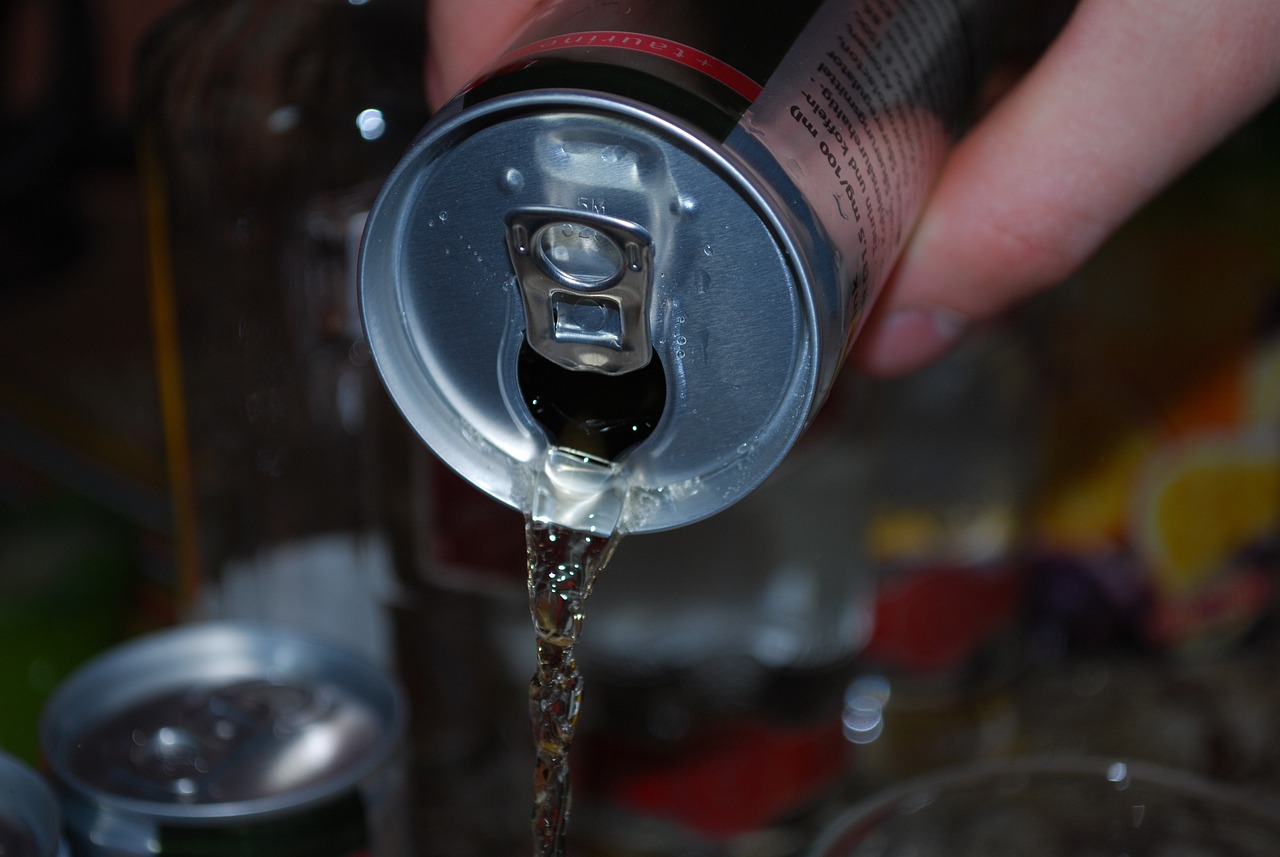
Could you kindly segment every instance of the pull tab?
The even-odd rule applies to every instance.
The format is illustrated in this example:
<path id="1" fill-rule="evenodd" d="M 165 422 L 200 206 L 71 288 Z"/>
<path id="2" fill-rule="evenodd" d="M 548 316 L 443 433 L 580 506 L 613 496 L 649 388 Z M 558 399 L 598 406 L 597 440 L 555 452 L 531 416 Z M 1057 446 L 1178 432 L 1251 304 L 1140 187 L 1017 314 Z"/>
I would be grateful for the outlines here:
<path id="1" fill-rule="evenodd" d="M 547 207 L 524 207 L 508 210 L 505 219 L 508 248 L 524 302 L 527 342 L 536 352 L 561 367 L 613 375 L 623 374 L 647 366 L 652 354 L 648 324 L 648 306 L 652 276 L 653 244 L 648 232 L 638 224 L 589 212 Z"/>

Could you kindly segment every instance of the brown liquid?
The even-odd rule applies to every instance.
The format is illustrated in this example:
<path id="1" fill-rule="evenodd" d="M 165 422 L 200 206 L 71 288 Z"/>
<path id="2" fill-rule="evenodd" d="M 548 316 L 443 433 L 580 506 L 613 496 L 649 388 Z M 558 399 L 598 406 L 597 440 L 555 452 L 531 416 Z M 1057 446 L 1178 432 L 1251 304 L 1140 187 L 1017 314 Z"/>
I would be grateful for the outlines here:
<path id="1" fill-rule="evenodd" d="M 665 407 L 666 383 L 662 363 L 655 354 L 645 367 L 622 375 L 611 376 L 589 371 L 574 371 L 555 365 L 524 344 L 519 359 L 520 388 L 530 412 L 547 431 L 553 443 L 562 448 L 575 450 L 605 461 L 616 461 L 628 450 L 648 438 L 657 426 Z"/>
<path id="2" fill-rule="evenodd" d="M 525 521 L 528 553 L 528 585 L 537 646 L 537 668 L 529 689 L 530 714 L 536 753 L 532 831 L 535 857 L 561 857 L 565 852 L 565 839 L 571 801 L 569 755 L 578 716 L 583 682 L 573 653 L 582 625 L 584 603 L 600 570 L 604 567 L 618 539 L 616 535 L 596 535 L 529 518 Z"/>

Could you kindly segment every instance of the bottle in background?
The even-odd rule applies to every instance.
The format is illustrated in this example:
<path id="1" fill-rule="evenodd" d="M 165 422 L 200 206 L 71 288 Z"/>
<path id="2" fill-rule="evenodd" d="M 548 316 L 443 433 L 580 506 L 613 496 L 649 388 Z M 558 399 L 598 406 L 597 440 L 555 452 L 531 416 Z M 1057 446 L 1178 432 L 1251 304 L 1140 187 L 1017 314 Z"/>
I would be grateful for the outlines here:
<path id="1" fill-rule="evenodd" d="M 1008 749 L 1017 727 L 1008 687 L 1026 665 L 1023 624 L 1027 589 L 1026 537 L 1040 434 L 1037 375 L 1025 320 L 1019 318 L 980 332 L 939 361 L 900 379 L 869 381 L 862 435 L 875 469 L 861 489 L 868 507 L 863 538 L 876 581 L 873 631 L 846 695 L 845 724 L 849 740 L 858 745 L 853 764 L 853 788 L 874 788 L 933 768 L 980 758 Z"/>
<path id="2" fill-rule="evenodd" d="M 373 370 L 357 309 L 354 266 L 366 213 L 383 179 L 428 117 L 421 79 L 426 38 L 422 0 L 193 0 L 160 23 L 138 56 L 136 84 L 140 163 L 148 224 L 152 303 L 175 521 L 175 618 L 246 619 L 315 634 L 352 648 L 398 676 L 409 697 L 417 795 L 413 815 L 418 845 L 432 853 L 471 854 L 484 825 L 450 800 L 481 801 L 487 794 L 477 782 L 495 751 L 481 715 L 497 704 L 480 696 L 487 675 L 482 644 L 472 645 L 475 599 L 434 589 L 418 575 L 427 548 L 410 522 L 421 499 L 424 449 L 391 404 Z"/>

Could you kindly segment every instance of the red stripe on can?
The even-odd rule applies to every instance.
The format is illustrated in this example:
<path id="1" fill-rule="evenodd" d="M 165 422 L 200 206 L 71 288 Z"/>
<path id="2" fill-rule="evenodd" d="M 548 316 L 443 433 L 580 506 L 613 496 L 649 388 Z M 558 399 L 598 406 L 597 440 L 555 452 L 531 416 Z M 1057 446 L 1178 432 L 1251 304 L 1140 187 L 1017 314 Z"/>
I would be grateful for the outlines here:
<path id="1" fill-rule="evenodd" d="M 609 48 L 639 52 L 663 57 L 695 70 L 723 84 L 749 102 L 754 102 L 762 90 L 762 85 L 738 70 L 711 55 L 685 44 L 644 34 L 621 31 L 586 31 L 549 37 L 516 49 L 501 57 L 495 65 L 494 69 L 508 69 L 524 58 L 562 48 Z M 481 81 L 491 76 L 486 74 Z"/>

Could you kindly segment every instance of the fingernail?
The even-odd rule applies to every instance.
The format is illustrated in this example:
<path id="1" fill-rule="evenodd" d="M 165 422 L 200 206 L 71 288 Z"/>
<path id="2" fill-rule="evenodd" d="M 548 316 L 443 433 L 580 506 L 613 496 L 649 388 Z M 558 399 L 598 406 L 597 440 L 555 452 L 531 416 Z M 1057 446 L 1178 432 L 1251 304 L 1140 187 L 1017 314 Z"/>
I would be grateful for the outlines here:
<path id="1" fill-rule="evenodd" d="M 950 349 L 969 327 L 969 319 L 958 312 L 940 307 L 926 308 L 907 308 L 896 310 L 870 325 L 859 336 L 854 352 L 855 360 L 864 371 L 879 375 L 892 375 L 903 374 L 926 364 Z"/>

